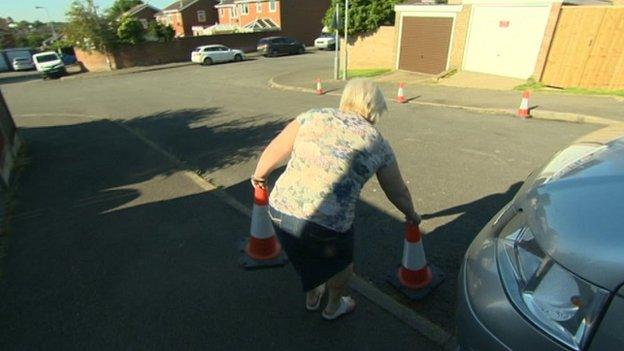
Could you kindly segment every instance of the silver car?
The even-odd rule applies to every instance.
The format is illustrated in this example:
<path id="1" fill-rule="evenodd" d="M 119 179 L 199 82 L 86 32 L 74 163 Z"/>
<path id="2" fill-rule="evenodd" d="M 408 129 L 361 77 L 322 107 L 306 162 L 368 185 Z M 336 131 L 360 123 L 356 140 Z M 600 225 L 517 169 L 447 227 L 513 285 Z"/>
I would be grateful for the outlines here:
<path id="1" fill-rule="evenodd" d="M 459 277 L 457 335 L 460 350 L 622 350 L 624 345 L 624 131 L 620 127 L 598 131 L 585 137 L 556 155 L 547 165 L 530 175 L 514 199 L 495 216 L 477 236 L 467 251 Z"/>
<path id="2" fill-rule="evenodd" d="M 232 49 L 222 45 L 207 45 L 195 48 L 191 54 L 191 61 L 195 63 L 206 65 L 210 65 L 214 63 L 225 62 L 229 62 L 233 61 L 236 62 L 244 60 L 245 56 L 243 51 L 235 49 Z"/>
<path id="3" fill-rule="evenodd" d="M 31 70 L 35 68 L 35 66 L 31 59 L 27 57 L 18 57 L 13 59 L 12 65 L 14 70 L 16 71 L 25 70 Z"/>

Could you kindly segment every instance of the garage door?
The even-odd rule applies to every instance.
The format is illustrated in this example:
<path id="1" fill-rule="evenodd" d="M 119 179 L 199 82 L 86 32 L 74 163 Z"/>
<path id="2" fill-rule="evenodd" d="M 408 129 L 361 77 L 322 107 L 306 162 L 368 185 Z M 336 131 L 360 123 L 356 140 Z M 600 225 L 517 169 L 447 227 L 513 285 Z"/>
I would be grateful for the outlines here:
<path id="1" fill-rule="evenodd" d="M 550 6 L 481 6 L 473 8 L 467 47 L 463 70 L 527 79 L 533 74 L 550 12 Z"/>
<path id="2" fill-rule="evenodd" d="M 453 20 L 452 18 L 403 17 L 399 62 L 399 69 L 424 73 L 437 74 L 446 71 Z"/>

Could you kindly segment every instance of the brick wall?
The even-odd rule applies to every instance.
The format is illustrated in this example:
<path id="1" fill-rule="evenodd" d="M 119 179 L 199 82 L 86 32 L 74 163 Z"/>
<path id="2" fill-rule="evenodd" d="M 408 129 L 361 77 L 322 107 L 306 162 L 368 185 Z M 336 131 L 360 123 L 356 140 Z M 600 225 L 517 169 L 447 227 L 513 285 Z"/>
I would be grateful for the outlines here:
<path id="1" fill-rule="evenodd" d="M 89 52 L 83 51 L 77 48 L 73 48 L 75 52 L 77 61 L 81 63 L 84 68 L 88 71 L 109 71 L 116 68 L 114 57 L 109 56 L 110 66 L 107 60 L 107 55 L 96 51 Z"/>
<path id="2" fill-rule="evenodd" d="M 561 9 L 562 5 L 561 3 L 553 3 L 551 6 L 551 12 L 547 24 L 545 31 L 544 36 L 538 57 L 533 77 L 537 79 L 537 80 L 541 80 L 542 75 L 546 64 L 546 62 L 553 38 L 555 30 Z"/>
<path id="3" fill-rule="evenodd" d="M 349 65 L 349 69 L 384 68 L 392 69 L 395 65 L 395 26 L 381 26 L 378 30 L 372 33 L 357 36 L 349 39 L 348 53 Z M 341 59 L 344 63 L 344 50 L 341 50 Z M 344 39 L 342 42 L 344 49 Z"/>
<path id="4" fill-rule="evenodd" d="M 464 5 L 461 12 L 457 14 L 453 35 L 453 42 L 451 48 L 450 56 L 449 69 L 458 68 L 456 69 L 461 69 L 466 43 L 472 5 Z"/>
<path id="5" fill-rule="evenodd" d="M 193 49 L 201 45 L 220 44 L 225 45 L 231 48 L 241 49 L 246 52 L 255 51 L 257 43 L 260 39 L 267 36 L 267 33 L 248 33 L 244 34 L 229 34 L 205 36 L 187 37 L 177 39 L 171 42 L 164 43 L 160 42 L 143 43 L 131 46 L 127 46 L 114 52 L 113 54 L 117 69 L 133 67 L 134 66 L 146 66 L 174 62 L 190 61 L 190 56 Z"/>

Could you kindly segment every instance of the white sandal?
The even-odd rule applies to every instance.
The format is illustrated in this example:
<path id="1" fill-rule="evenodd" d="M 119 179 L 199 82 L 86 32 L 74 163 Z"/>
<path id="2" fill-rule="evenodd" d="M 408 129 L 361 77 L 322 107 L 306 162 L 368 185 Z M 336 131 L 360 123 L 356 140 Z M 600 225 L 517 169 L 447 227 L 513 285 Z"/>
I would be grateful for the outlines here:
<path id="1" fill-rule="evenodd" d="M 334 320 L 344 315 L 351 313 L 355 309 L 356 305 L 355 300 L 349 296 L 344 296 L 340 298 L 340 304 L 336 311 L 332 315 L 328 315 L 324 310 L 322 313 L 322 317 L 326 320 Z"/>
<path id="2" fill-rule="evenodd" d="M 306 310 L 311 312 L 316 311 L 318 310 L 321 304 L 321 301 L 323 297 L 326 290 L 325 284 L 322 284 L 321 286 L 321 290 L 314 305 L 309 305 L 306 300 Z"/>

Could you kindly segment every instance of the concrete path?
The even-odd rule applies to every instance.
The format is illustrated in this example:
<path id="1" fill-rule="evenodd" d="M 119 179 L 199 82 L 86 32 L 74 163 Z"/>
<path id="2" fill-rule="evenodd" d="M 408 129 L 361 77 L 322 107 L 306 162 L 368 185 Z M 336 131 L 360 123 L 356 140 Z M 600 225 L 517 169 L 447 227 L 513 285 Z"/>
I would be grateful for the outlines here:
<path id="1" fill-rule="evenodd" d="M 294 350 L 437 350 L 436 346 L 360 295 L 354 294 L 359 304 L 356 312 L 339 322 L 327 323 L 317 314 L 305 312 L 298 280 L 291 268 L 248 272 L 238 268 L 237 242 L 248 235 L 249 219 L 225 204 L 210 191 L 118 123 L 102 120 L 48 116 L 22 118 L 17 121 L 30 148 L 30 166 L 23 175 L 5 266 L 5 275 L 0 284 L 0 350 L 50 349 L 55 350 Z"/>

